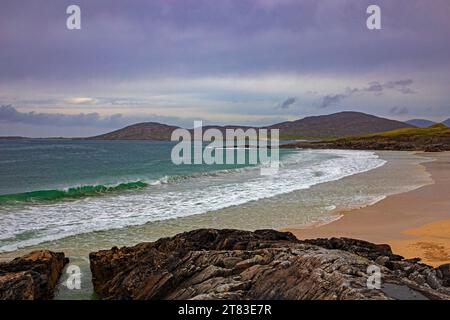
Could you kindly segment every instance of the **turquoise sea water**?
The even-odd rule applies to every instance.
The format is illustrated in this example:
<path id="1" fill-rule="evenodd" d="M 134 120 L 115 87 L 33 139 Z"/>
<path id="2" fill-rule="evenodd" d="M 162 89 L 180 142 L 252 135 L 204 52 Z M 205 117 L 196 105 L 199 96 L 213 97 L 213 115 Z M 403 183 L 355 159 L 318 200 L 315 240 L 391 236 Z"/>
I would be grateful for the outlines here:
<path id="1" fill-rule="evenodd" d="M 202 214 L 310 187 L 319 183 L 335 180 L 380 166 L 385 162 L 372 152 L 350 151 L 312 151 L 280 150 L 281 167 L 278 174 L 271 176 L 261 176 L 258 165 L 174 165 L 171 160 L 171 151 L 175 143 L 171 142 L 139 141 L 85 141 L 63 140 L 0 141 L 0 253 L 80 234 L 126 227 Z"/>
<path id="2" fill-rule="evenodd" d="M 224 169 L 240 168 L 245 165 L 174 165 L 171 160 L 171 151 L 176 142 L 140 141 L 88 141 L 66 140 L 26 140 L 22 141 L 0 141 L 0 204 L 9 201 L 52 199 L 52 191 L 56 191 L 54 195 L 58 199 L 57 191 L 67 190 L 67 196 L 76 196 L 77 191 L 82 195 L 92 189 L 92 193 L 114 191 L 114 187 L 118 189 L 139 188 L 139 184 L 134 185 L 133 182 L 151 183 L 165 177 L 179 177 L 188 176 L 196 173 L 209 172 Z M 102 186 L 113 188 L 109 190 L 103 190 Z"/>
<path id="3" fill-rule="evenodd" d="M 90 252 L 124 245 L 128 246 L 198 228 L 234 228 L 250 230 L 325 223 L 340 217 L 334 209 L 365 206 L 380 200 L 387 195 L 410 190 L 430 182 L 429 175 L 418 165 L 428 159 L 406 152 L 382 152 L 338 150 L 280 150 L 280 171 L 273 176 L 260 176 L 259 165 L 187 165 L 175 166 L 169 158 L 174 143 L 145 141 L 100 141 L 32 140 L 28 141 L 0 141 L 0 262 L 33 250 L 46 249 L 65 252 L 71 264 L 80 267 L 82 274 L 82 289 L 70 291 L 65 284 L 68 274 L 60 278 L 56 299 L 88 299 L 92 297 L 92 287 L 88 256 Z"/>

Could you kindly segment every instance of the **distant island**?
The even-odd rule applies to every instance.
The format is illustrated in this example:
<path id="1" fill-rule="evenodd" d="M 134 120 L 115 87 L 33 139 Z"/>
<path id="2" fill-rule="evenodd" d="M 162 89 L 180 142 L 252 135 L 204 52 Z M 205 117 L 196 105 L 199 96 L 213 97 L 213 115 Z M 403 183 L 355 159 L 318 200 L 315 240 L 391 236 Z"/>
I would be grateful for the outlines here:
<path id="1" fill-rule="evenodd" d="M 404 122 L 417 127 L 428 127 L 439 123 L 425 119 L 412 119 Z M 446 120 L 441 123 L 449 127 L 450 125 L 450 118 Z"/>
<path id="2" fill-rule="evenodd" d="M 430 120 L 424 119 L 412 119 L 404 122 L 414 126 L 419 127 L 428 127 L 437 124 L 436 122 Z"/>
<path id="3" fill-rule="evenodd" d="M 301 141 L 282 145 L 283 148 L 347 149 L 376 150 L 412 150 L 441 151 L 450 150 L 450 118 L 439 125 L 432 121 L 423 119 L 415 119 L 404 122 L 389 119 L 359 112 L 346 111 L 327 115 L 306 117 L 298 120 L 282 122 L 267 126 L 256 127 L 232 125 L 218 126 L 210 125 L 202 127 L 204 130 L 213 128 L 220 130 L 223 134 L 228 129 L 280 129 L 280 140 L 301 140 Z M 54 137 L 45 139 L 99 140 L 139 140 L 170 141 L 172 132 L 181 127 L 153 122 L 144 122 L 131 125 L 117 130 L 93 137 L 67 138 Z M 44 139 L 45 138 L 32 138 L 13 136 L 9 137 L 0 137 L 0 140 Z"/>
<path id="4" fill-rule="evenodd" d="M 215 128 L 223 132 L 227 129 L 232 129 L 241 128 L 245 130 L 251 128 L 280 129 L 280 138 L 284 140 L 294 140 L 299 139 L 310 140 L 327 139 L 368 134 L 403 128 L 409 128 L 414 126 L 412 125 L 398 121 L 382 118 L 367 114 L 358 112 L 340 112 L 334 114 L 319 116 L 308 117 L 293 121 L 284 122 L 262 127 L 236 126 L 205 126 L 204 129 Z M 170 140 L 171 132 L 179 127 L 152 122 L 135 124 L 112 132 L 97 136 L 86 138 L 96 140 Z"/>

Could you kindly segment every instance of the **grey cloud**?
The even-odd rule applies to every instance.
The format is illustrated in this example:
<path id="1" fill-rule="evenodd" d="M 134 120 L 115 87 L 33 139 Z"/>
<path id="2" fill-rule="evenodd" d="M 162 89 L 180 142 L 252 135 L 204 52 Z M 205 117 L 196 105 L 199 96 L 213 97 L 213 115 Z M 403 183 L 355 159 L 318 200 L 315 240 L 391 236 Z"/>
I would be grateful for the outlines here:
<path id="1" fill-rule="evenodd" d="M 406 107 L 392 107 L 390 110 L 390 114 L 398 116 L 399 115 L 404 115 L 409 114 L 409 109 Z"/>
<path id="2" fill-rule="evenodd" d="M 409 87 L 415 82 L 411 79 L 403 79 L 401 80 L 391 81 L 381 84 L 380 83 L 376 81 L 368 83 L 368 87 L 367 87 L 360 89 L 357 90 L 359 91 L 381 93 L 386 89 L 395 90 L 405 94 L 409 94 L 416 93 L 416 91 Z"/>
<path id="3" fill-rule="evenodd" d="M 447 13 L 449 8 L 448 0 L 433 0 L 432 6 L 428 0 L 377 0 L 383 10 L 383 32 L 373 33 L 365 28 L 365 11 L 370 1 L 342 1 L 337 4 L 335 0 L 270 1 L 271 5 L 267 6 L 267 1 L 235 0 L 222 1 L 188 0 L 121 1 L 117 0 L 77 0 L 82 9 L 83 26 L 81 31 L 68 32 L 65 27 L 67 1 L 54 0 L 40 1 L 18 0 L 3 0 L 0 12 L 0 46 L 8 49 L 0 50 L 0 78 L 7 81 L 16 78 L 55 79 L 66 78 L 81 80 L 94 77 L 122 79 L 126 76 L 176 75 L 180 74 L 195 75 L 249 74 L 277 72 L 313 72 L 317 73 L 334 71 L 344 74 L 365 71 L 376 71 L 383 67 L 395 65 L 399 68 L 414 69 L 418 66 L 448 70 L 450 51 L 450 24 Z"/>
<path id="4" fill-rule="evenodd" d="M 97 113 L 85 113 L 73 114 L 51 113 L 21 112 L 10 105 L 0 106 L 0 123 L 13 124 L 22 124 L 42 126 L 67 128 L 70 127 L 92 127 L 110 129 L 117 129 L 134 123 L 150 121 L 154 122 L 158 122 L 171 125 L 177 125 L 183 127 L 192 127 L 193 121 L 199 119 L 189 118 L 181 118 L 177 117 L 152 114 L 121 114 L 119 113 L 107 116 L 102 116 Z"/>
<path id="5" fill-rule="evenodd" d="M 280 108 L 283 109 L 287 109 L 297 101 L 297 98 L 293 97 L 291 97 L 287 99 L 281 103 Z"/>
<path id="6" fill-rule="evenodd" d="M 413 80 L 409 79 L 403 79 L 405 80 L 391 81 L 386 83 L 385 86 L 389 88 L 394 88 L 398 86 L 404 87 L 402 86 L 408 86 L 413 84 Z"/>
<path id="7" fill-rule="evenodd" d="M 411 79 L 401 79 L 403 80 L 390 81 L 382 84 L 377 81 L 370 82 L 367 87 L 359 88 L 347 88 L 344 93 L 338 94 L 332 94 L 326 95 L 322 97 L 322 101 L 320 105 L 321 108 L 326 108 L 330 106 L 335 105 L 341 102 L 345 99 L 355 94 L 360 93 L 371 93 L 379 95 L 383 93 L 386 90 L 395 90 L 400 92 L 404 94 L 412 94 L 417 92 L 409 87 L 415 82 Z"/>
<path id="8" fill-rule="evenodd" d="M 417 93 L 416 91 L 410 88 L 404 87 L 406 88 L 400 88 L 399 91 L 404 94 L 413 94 Z"/>
<path id="9" fill-rule="evenodd" d="M 378 82 L 371 82 L 370 84 L 369 82 L 369 87 L 365 88 L 365 91 L 370 92 L 376 92 L 378 93 L 383 91 L 384 89 L 382 85 Z"/>
<path id="10" fill-rule="evenodd" d="M 388 82 L 383 85 L 383 88 L 392 89 L 396 90 L 404 94 L 412 94 L 417 92 L 409 87 L 415 82 L 411 79 L 403 79 L 405 80 L 392 81 Z"/>
<path id="11" fill-rule="evenodd" d="M 327 107 L 335 105 L 339 103 L 344 99 L 348 97 L 348 95 L 346 94 L 336 94 L 332 95 L 327 95 L 322 98 L 322 104 L 321 102 L 320 108 L 327 108 Z"/>
<path id="12" fill-rule="evenodd" d="M 112 127 L 116 127 L 123 123 L 123 114 L 115 114 L 105 117 L 101 117 L 97 112 L 91 113 L 67 114 L 55 113 L 21 112 L 9 105 L 0 107 L 0 121 L 6 122 L 31 124 L 38 125 L 69 126 L 85 126 Z"/>

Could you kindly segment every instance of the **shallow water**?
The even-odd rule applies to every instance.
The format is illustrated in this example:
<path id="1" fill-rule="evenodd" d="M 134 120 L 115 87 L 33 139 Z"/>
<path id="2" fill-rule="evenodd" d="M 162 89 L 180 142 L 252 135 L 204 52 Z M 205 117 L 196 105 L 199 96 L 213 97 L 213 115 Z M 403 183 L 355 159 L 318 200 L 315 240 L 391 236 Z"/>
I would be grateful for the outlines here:
<path id="1" fill-rule="evenodd" d="M 275 175 L 261 176 L 259 165 L 219 165 L 175 166 L 170 159 L 170 152 L 173 144 L 168 142 L 56 142 L 52 141 L 24 146 L 18 143 L 3 148 L 2 158 L 20 160 L 20 165 L 10 164 L 2 167 L 0 174 L 2 181 L 0 190 L 10 190 L 9 194 L 0 195 L 0 252 L 10 251 L 46 242 L 86 233 L 116 229 L 201 214 L 284 194 L 373 169 L 386 163 L 372 152 L 332 150 L 281 150 L 281 167 Z M 304 204 L 316 206 L 314 199 Z M 273 217 L 268 217 L 263 224 L 268 224 Z M 360 201 L 356 196 L 348 201 Z M 7 178 L 15 173 L 15 179 Z M 247 224 L 242 220 L 243 227 Z"/>
<path id="2" fill-rule="evenodd" d="M 324 223 L 337 219 L 336 208 L 353 208 L 368 205 L 382 199 L 388 195 L 414 189 L 430 182 L 429 176 L 418 164 L 429 159 L 404 152 L 369 152 L 328 150 L 312 151 L 304 150 L 286 153 L 282 157 L 283 165 L 278 175 L 273 177 L 261 177 L 255 168 L 238 168 L 217 172 L 207 172 L 170 182 L 156 184 L 151 188 L 134 189 L 105 195 L 45 203 L 24 204 L 1 213 L 0 233 L 4 248 L 15 251 L 0 254 L 0 259 L 8 259 L 34 249 L 44 248 L 56 251 L 64 251 L 73 265 L 78 265 L 83 273 L 81 290 L 68 290 L 64 285 L 68 275 L 62 276 L 57 299 L 92 298 L 88 256 L 89 252 L 116 246 L 131 245 L 198 228 L 234 228 L 252 230 L 264 228 L 280 229 L 288 226 Z M 11 243 L 11 232 L 16 232 L 20 224 L 24 231 Z M 42 235 L 42 230 L 51 237 L 49 242 Z M 14 250 L 19 244 L 25 248 Z M 27 229 L 30 224 L 36 227 Z M 162 179 L 155 176 L 157 182 Z"/>

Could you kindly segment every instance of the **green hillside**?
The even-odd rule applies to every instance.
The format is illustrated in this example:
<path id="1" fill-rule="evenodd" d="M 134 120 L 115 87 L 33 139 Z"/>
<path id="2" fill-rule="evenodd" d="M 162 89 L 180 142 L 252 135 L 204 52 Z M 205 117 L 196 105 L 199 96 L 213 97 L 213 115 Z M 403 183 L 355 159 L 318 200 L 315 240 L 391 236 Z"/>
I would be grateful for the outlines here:
<path id="1" fill-rule="evenodd" d="M 282 146 L 286 148 L 303 148 L 326 149 L 346 149 L 369 150 L 387 150 L 410 151 L 427 151 L 431 152 L 442 151 L 450 151 L 450 128 L 443 124 L 438 124 L 425 128 L 404 128 L 355 137 L 351 137 L 307 143 L 296 143 Z"/>

